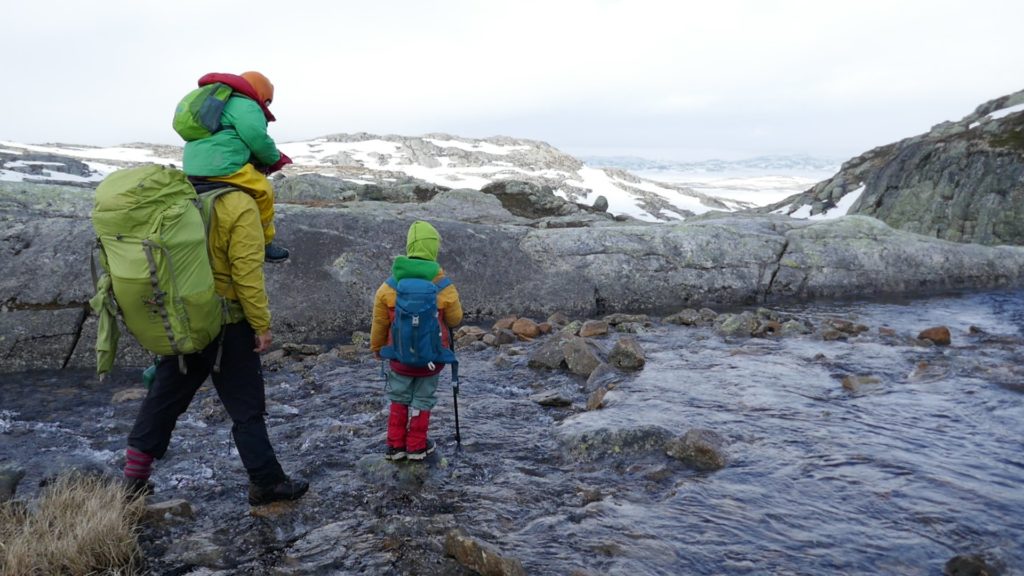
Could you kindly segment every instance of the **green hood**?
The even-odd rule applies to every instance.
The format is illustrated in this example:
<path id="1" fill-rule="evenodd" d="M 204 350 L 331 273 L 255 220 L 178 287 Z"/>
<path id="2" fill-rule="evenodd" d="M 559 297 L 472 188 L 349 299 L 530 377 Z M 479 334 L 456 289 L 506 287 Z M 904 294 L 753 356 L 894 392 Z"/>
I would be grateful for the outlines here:
<path id="1" fill-rule="evenodd" d="M 436 229 L 430 224 L 424 221 L 415 221 L 409 228 L 407 236 L 406 256 L 410 258 L 415 258 L 432 261 L 436 261 L 440 245 L 440 236 Z"/>
<path id="2" fill-rule="evenodd" d="M 414 259 L 403 256 L 397 256 L 393 264 L 392 274 L 396 280 L 401 280 L 405 278 L 418 278 L 432 281 L 441 269 L 437 262 L 419 259 Z"/>

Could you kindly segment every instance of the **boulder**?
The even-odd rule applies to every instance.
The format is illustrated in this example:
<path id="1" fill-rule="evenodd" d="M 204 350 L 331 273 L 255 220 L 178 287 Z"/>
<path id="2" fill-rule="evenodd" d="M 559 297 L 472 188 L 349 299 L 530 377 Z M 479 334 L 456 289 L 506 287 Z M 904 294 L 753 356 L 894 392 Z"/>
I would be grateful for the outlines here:
<path id="1" fill-rule="evenodd" d="M 639 343 L 632 337 L 623 337 L 618 340 L 613 347 L 608 356 L 608 363 L 617 368 L 624 370 L 641 370 L 646 362 L 646 358 L 643 350 Z"/>
<path id="2" fill-rule="evenodd" d="M 725 452 L 725 441 L 720 435 L 713 431 L 700 428 L 689 429 L 685 434 L 666 443 L 666 453 L 670 456 L 677 459 L 698 470 L 717 470 L 723 468 L 727 463 L 728 458 Z"/>
<path id="3" fill-rule="evenodd" d="M 445 537 L 444 548 L 446 554 L 453 557 L 463 566 L 483 576 L 525 576 L 526 572 L 519 560 L 502 555 L 494 545 L 472 537 L 462 529 L 456 529 L 448 532 Z"/>
<path id="4" fill-rule="evenodd" d="M 923 330 L 916 336 L 920 339 L 926 339 L 937 345 L 942 346 L 951 345 L 951 336 L 949 328 L 941 325 Z"/>

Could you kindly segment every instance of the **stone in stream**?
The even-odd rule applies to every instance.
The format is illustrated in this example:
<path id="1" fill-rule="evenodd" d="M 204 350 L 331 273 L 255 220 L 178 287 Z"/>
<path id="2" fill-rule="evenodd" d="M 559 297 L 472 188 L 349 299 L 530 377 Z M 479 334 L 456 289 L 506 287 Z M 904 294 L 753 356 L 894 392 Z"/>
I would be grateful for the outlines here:
<path id="1" fill-rule="evenodd" d="M 505 557 L 492 545 L 474 538 L 460 528 L 449 531 L 446 536 L 444 547 L 446 554 L 455 558 L 460 564 L 485 576 L 525 576 L 526 572 L 518 559 Z"/>
<path id="2" fill-rule="evenodd" d="M 563 341 L 562 348 L 566 364 L 570 372 L 587 377 L 602 363 L 601 356 L 601 352 L 598 346 L 585 338 L 573 336 Z"/>
<path id="3" fill-rule="evenodd" d="M 609 354 L 608 359 L 609 364 L 623 370 L 640 370 L 645 366 L 646 358 L 643 349 L 635 339 L 631 337 L 625 337 L 618 340 L 613 347 Z"/>
<path id="4" fill-rule="evenodd" d="M 918 334 L 918 338 L 924 340 L 928 340 L 936 345 L 943 346 L 951 345 L 951 335 L 948 327 L 942 326 L 927 328 Z"/>
<path id="5" fill-rule="evenodd" d="M 727 463 L 727 456 L 725 452 L 725 441 L 720 435 L 713 431 L 699 428 L 689 429 L 683 436 L 666 443 L 666 453 L 671 456 L 699 470 L 717 470 L 723 468 Z"/>
<path id="6" fill-rule="evenodd" d="M 19 482 L 25 476 L 26 472 L 23 468 L 8 464 L 0 467 L 0 504 L 13 499 Z"/>
<path id="7" fill-rule="evenodd" d="M 529 397 L 530 400 L 542 406 L 557 407 L 564 407 L 572 405 L 572 400 L 561 392 L 556 390 L 549 390 L 534 394 Z"/>
<path id="8" fill-rule="evenodd" d="M 1003 573 L 1001 569 L 989 563 L 985 558 L 980 555 L 974 554 L 958 555 L 946 562 L 943 572 L 944 576 L 997 576 Z"/>

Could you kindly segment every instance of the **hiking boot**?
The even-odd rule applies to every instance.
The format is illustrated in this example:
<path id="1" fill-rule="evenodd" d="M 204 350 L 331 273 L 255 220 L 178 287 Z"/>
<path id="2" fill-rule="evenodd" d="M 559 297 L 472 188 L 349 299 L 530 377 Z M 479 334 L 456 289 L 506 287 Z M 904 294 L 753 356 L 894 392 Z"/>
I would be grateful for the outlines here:
<path id="1" fill-rule="evenodd" d="M 289 250 L 272 242 L 265 246 L 265 261 L 273 263 L 283 262 L 289 258 L 290 254 Z"/>
<path id="2" fill-rule="evenodd" d="M 430 454 L 434 452 L 435 448 L 435 442 L 428 439 L 426 447 L 419 450 L 409 452 L 406 454 L 406 458 L 411 461 L 420 461 L 425 459 Z"/>
<path id="3" fill-rule="evenodd" d="M 138 478 L 130 478 L 124 477 L 122 481 L 123 488 L 128 498 L 131 499 L 153 495 L 155 492 L 154 484 L 149 480 Z"/>
<path id="4" fill-rule="evenodd" d="M 260 486 L 250 483 L 248 499 L 251 506 L 256 506 L 268 504 L 276 501 L 291 500 L 295 500 L 301 497 L 307 492 L 309 485 L 307 481 L 299 479 L 294 479 L 286 478 L 285 480 L 276 484 L 269 486 Z"/>
<path id="5" fill-rule="evenodd" d="M 398 448 L 389 446 L 386 451 L 385 458 L 386 460 L 395 461 L 403 460 L 407 457 L 407 453 L 405 448 Z"/>

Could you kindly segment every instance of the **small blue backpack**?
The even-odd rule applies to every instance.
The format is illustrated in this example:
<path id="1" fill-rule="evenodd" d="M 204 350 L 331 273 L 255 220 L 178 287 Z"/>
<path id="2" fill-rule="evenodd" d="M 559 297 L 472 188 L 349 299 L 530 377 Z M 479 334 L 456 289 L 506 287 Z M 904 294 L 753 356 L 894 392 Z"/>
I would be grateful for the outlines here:
<path id="1" fill-rule="evenodd" d="M 397 281 L 393 276 L 385 282 L 397 292 L 394 318 L 391 327 L 391 342 L 380 351 L 381 357 L 397 361 L 407 366 L 433 368 L 436 363 L 452 364 L 453 370 L 453 380 L 457 379 L 457 360 L 451 348 L 445 346 L 445 341 L 450 342 L 450 334 L 442 337 L 442 330 L 449 330 L 439 319 L 437 294 L 452 283 L 450 279 L 446 277 L 435 283 L 427 279 L 407 278 Z"/>

